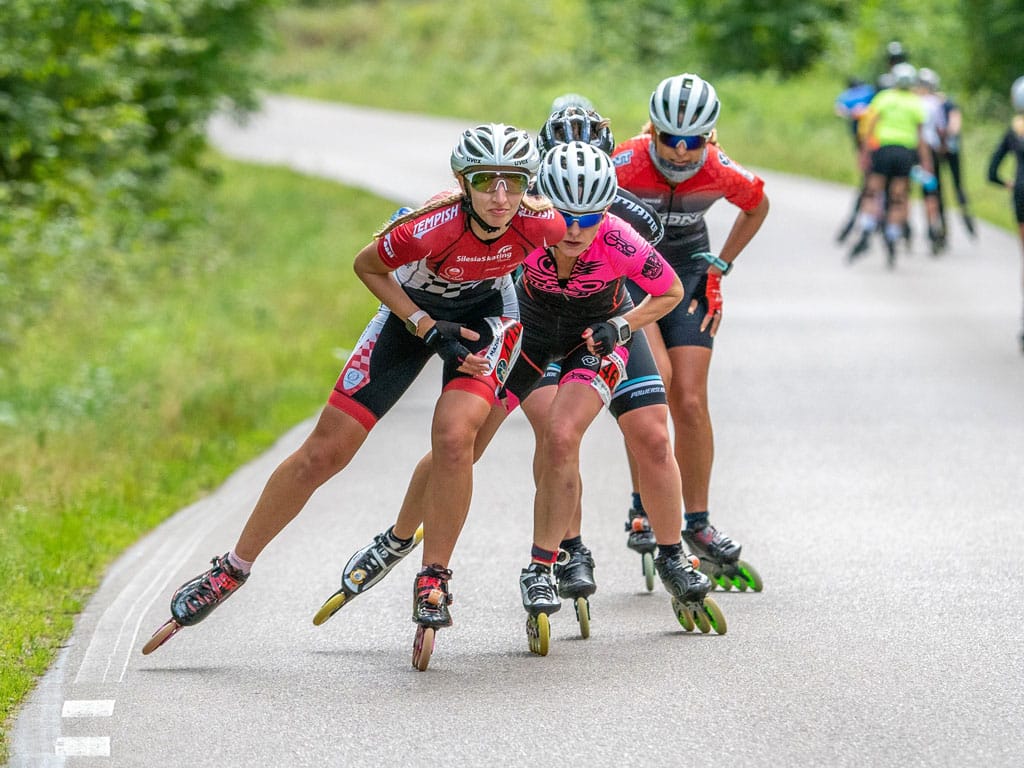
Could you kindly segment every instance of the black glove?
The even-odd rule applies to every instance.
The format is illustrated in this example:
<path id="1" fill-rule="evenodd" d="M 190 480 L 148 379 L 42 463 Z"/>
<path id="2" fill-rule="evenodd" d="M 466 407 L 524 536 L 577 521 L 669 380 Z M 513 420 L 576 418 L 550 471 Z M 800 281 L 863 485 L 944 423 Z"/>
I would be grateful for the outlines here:
<path id="1" fill-rule="evenodd" d="M 462 365 L 470 353 L 469 349 L 461 343 L 461 333 L 463 326 L 457 323 L 442 320 L 436 322 L 425 335 L 423 340 L 425 344 L 435 352 L 447 363 L 451 363 L 458 367 Z"/>
<path id="2" fill-rule="evenodd" d="M 618 344 L 618 331 L 610 322 L 601 322 L 588 327 L 592 332 L 591 339 L 594 345 L 594 353 L 602 357 L 608 355 L 615 349 Z"/>

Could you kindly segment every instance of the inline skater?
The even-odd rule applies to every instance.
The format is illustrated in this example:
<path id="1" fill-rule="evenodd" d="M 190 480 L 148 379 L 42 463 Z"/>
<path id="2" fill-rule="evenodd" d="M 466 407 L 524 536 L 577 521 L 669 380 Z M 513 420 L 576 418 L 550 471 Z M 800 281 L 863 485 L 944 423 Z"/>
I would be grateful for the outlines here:
<path id="1" fill-rule="evenodd" d="M 933 70 L 922 68 L 917 71 L 916 91 L 924 106 L 926 119 L 922 126 L 923 152 L 928 164 L 933 170 L 931 177 L 918 168 L 912 170 L 911 179 L 920 180 L 927 218 L 927 228 L 932 255 L 938 255 L 946 248 L 946 230 L 942 199 L 943 193 L 940 174 L 940 164 L 945 153 L 945 141 L 948 125 L 944 100 L 938 93 L 938 76 Z"/>
<path id="2" fill-rule="evenodd" d="M 926 118 L 924 106 L 919 96 L 912 90 L 916 82 L 917 72 L 913 66 L 904 62 L 893 67 L 894 86 L 879 93 L 872 101 L 862 123 L 862 131 L 875 137 L 877 148 L 872 150 L 865 147 L 862 162 L 864 167 L 870 169 L 867 192 L 861 206 L 860 217 L 861 236 L 847 258 L 851 263 L 867 251 L 871 234 L 879 228 L 883 229 L 889 269 L 895 266 L 897 240 L 904 236 L 907 221 L 909 181 L 912 169 L 919 164 L 925 173 L 934 176 L 934 171 L 924 150 L 923 128 Z"/>
<path id="3" fill-rule="evenodd" d="M 431 442 L 439 457 L 425 481 L 428 492 L 422 513 L 429 526 L 423 549 L 425 569 L 418 575 L 414 619 L 422 613 L 441 627 L 450 621 L 446 607 L 427 600 L 440 593 L 447 598 L 448 562 L 471 500 L 473 442 L 497 396 L 493 358 L 486 352 L 497 332 L 493 318 L 518 318 L 517 307 L 507 299 L 511 273 L 531 250 L 563 240 L 566 225 L 545 200 L 524 197 L 541 157 L 527 132 L 502 124 L 484 124 L 463 132 L 449 158 L 460 189 L 436 196 L 424 207 L 390 223 L 355 256 L 354 270 L 370 291 L 382 302 L 345 365 L 311 435 L 272 473 L 234 548 L 212 560 L 213 567 L 178 589 L 172 599 L 172 619 L 157 631 L 142 651 L 151 652 L 182 627 L 197 623 L 247 581 L 253 563 L 266 546 L 303 508 L 315 490 L 347 466 L 375 425 L 401 397 L 435 353 L 444 360 L 442 390 L 434 409 Z M 401 537 L 389 530 L 379 543 L 381 557 L 392 564 L 416 545 L 415 536 Z M 516 334 L 519 323 L 500 324 Z"/>
<path id="4" fill-rule="evenodd" d="M 1011 88 L 1011 103 L 1014 113 L 1010 126 L 991 155 L 988 172 L 988 181 L 1011 191 L 1011 199 L 1022 245 L 1024 247 L 1024 76 L 1016 79 Z M 1016 172 L 1014 181 L 1004 181 L 1000 175 L 1000 167 L 1007 155 L 1013 155 L 1016 161 Z M 1024 353 L 1024 311 L 1022 311 L 1022 329 L 1020 337 L 1021 352 Z M 1024 270 L 1022 270 L 1022 295 L 1024 295 Z"/>
<path id="5" fill-rule="evenodd" d="M 739 558 L 742 547 L 710 522 L 709 492 L 713 453 L 713 434 L 708 404 L 707 385 L 714 338 L 722 318 L 721 280 L 760 228 L 770 208 L 762 180 L 730 159 L 714 141 L 721 106 L 714 87 L 696 74 L 686 73 L 664 79 L 650 95 L 649 122 L 642 134 L 619 145 L 613 155 L 620 185 L 652 205 L 665 222 L 666 234 L 658 247 L 681 278 L 686 289 L 684 301 L 646 333 L 667 386 L 676 457 L 680 469 L 686 521 L 684 539 L 701 561 L 701 566 L 721 584 L 761 589 L 760 577 Z M 711 255 L 705 214 L 712 204 L 723 197 L 740 210 L 718 256 Z M 629 525 L 642 527 L 650 499 L 635 487 Z"/>
<path id="6" fill-rule="evenodd" d="M 876 92 L 876 87 L 855 77 L 850 77 L 847 82 L 847 88 L 837 96 L 834 105 L 834 112 L 848 122 L 854 146 L 854 154 L 860 179 L 860 185 L 856 194 L 852 211 L 836 238 L 838 243 L 843 244 L 856 225 L 857 217 L 866 186 L 867 173 L 860 166 L 860 156 L 863 140 L 858 130 L 859 122 Z"/>

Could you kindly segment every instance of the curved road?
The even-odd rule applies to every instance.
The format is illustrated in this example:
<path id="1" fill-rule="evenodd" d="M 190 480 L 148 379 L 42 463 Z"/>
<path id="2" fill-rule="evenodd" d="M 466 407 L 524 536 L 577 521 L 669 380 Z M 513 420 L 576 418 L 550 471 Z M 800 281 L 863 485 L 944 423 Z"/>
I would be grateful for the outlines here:
<path id="1" fill-rule="evenodd" d="M 530 431 L 515 417 L 477 467 L 474 505 L 453 564 L 456 626 L 441 633 L 427 673 L 411 669 L 410 562 L 319 629 L 310 618 L 334 587 L 345 558 L 392 518 L 415 460 L 425 451 L 437 377 L 428 373 L 378 429 L 349 469 L 316 494 L 305 512 L 265 551 L 247 587 L 199 627 L 185 630 L 150 657 L 139 655 L 143 640 L 166 618 L 171 591 L 231 545 L 271 469 L 303 439 L 312 422 L 301 423 L 264 456 L 239 470 L 219 491 L 175 516 L 123 556 L 80 617 L 69 645 L 23 709 L 12 733 L 12 766 L 521 765 L 578 760 L 580 765 L 1017 766 L 1024 764 L 1022 467 L 1024 463 L 1024 361 L 1015 342 L 1020 320 L 1020 247 L 1010 235 L 983 225 L 978 242 L 968 241 L 955 219 L 949 253 L 930 259 L 919 240 L 893 273 L 884 268 L 880 249 L 850 268 L 832 238 L 853 194 L 846 188 L 765 172 L 772 209 L 767 224 L 725 282 L 726 314 L 711 378 L 717 449 L 712 497 L 715 520 L 739 540 L 767 583 L 763 594 L 716 593 L 730 627 L 726 636 L 683 633 L 663 591 L 645 592 L 638 557 L 623 546 L 629 478 L 613 420 L 599 417 L 584 446 L 586 536 L 598 562 L 592 638 L 580 640 L 570 606 L 554 617 L 551 653 L 542 659 L 527 652 L 516 577 L 527 556 L 531 526 Z M 363 186 L 370 175 L 387 180 L 370 188 L 401 203 L 416 203 L 449 181 L 446 156 L 463 123 L 272 97 L 246 129 L 217 121 L 212 139 L 229 156 L 281 164 Z M 724 202 L 712 210 L 713 242 L 721 242 L 733 212 Z"/>

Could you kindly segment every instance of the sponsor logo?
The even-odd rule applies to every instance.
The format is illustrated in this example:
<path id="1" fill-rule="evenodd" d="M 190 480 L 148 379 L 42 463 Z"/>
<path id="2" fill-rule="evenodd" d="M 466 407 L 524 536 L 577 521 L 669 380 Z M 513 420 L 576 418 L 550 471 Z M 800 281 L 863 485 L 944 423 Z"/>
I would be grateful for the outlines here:
<path id="1" fill-rule="evenodd" d="M 612 158 L 614 166 L 626 165 L 632 160 L 633 150 L 631 149 L 623 152 Z"/>
<path id="2" fill-rule="evenodd" d="M 383 247 L 385 252 L 389 257 L 394 258 L 395 255 L 393 249 L 391 242 L 391 234 L 389 233 L 383 238 Z"/>
<path id="3" fill-rule="evenodd" d="M 455 282 L 461 282 L 465 274 L 464 269 L 456 265 L 445 266 L 441 273 L 441 276 L 450 281 Z"/>
<path id="4" fill-rule="evenodd" d="M 663 261 L 657 257 L 656 253 L 652 253 L 647 258 L 642 268 L 642 275 L 646 278 L 652 280 L 659 278 L 663 272 Z"/>
<path id="5" fill-rule="evenodd" d="M 610 229 L 605 232 L 603 239 L 606 245 L 614 248 L 627 256 L 633 256 L 636 252 L 636 247 L 621 237 L 620 230 Z"/>
<path id="6" fill-rule="evenodd" d="M 721 165 L 728 168 L 730 167 L 749 181 L 753 181 L 755 177 L 751 172 L 733 161 L 720 150 L 718 153 L 718 158 Z"/>
<path id="7" fill-rule="evenodd" d="M 495 377 L 499 385 L 503 385 L 508 377 L 509 371 L 508 363 L 503 359 L 498 361 L 495 372 Z"/>
<path id="8" fill-rule="evenodd" d="M 433 230 L 454 219 L 459 214 L 460 206 L 454 205 L 434 212 L 425 218 L 419 219 L 415 224 L 413 230 L 413 236 L 420 240 L 424 235 Z"/>
<path id="9" fill-rule="evenodd" d="M 600 361 L 600 358 L 589 354 L 583 356 L 581 360 L 583 364 L 589 366 L 594 367 L 598 365 Z"/>
<path id="10" fill-rule="evenodd" d="M 345 374 L 343 380 L 343 385 L 346 390 L 350 390 L 356 388 L 363 382 L 365 375 L 362 371 L 354 369 L 349 369 Z"/>
<path id="11" fill-rule="evenodd" d="M 458 263 L 483 263 L 508 261 L 514 258 L 514 249 L 512 245 L 505 245 L 495 253 L 479 256 L 458 255 L 454 260 Z"/>
<path id="12" fill-rule="evenodd" d="M 688 226 L 696 224 L 703 220 L 704 216 L 703 212 L 670 212 L 664 218 L 666 226 L 671 226 L 675 227 Z"/>

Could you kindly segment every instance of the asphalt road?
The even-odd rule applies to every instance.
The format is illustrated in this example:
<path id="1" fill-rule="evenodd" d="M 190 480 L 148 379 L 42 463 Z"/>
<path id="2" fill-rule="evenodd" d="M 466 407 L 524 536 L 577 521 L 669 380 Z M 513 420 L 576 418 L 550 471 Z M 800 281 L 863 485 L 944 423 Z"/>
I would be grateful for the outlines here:
<path id="1" fill-rule="evenodd" d="M 585 534 L 598 562 L 591 638 L 582 641 L 570 607 L 554 617 L 551 653 L 545 659 L 528 653 L 516 576 L 527 558 L 532 523 L 531 434 L 522 417 L 512 418 L 477 468 L 473 509 L 453 562 L 454 628 L 441 632 L 427 673 L 411 669 L 410 587 L 416 564 L 404 562 L 386 581 L 319 628 L 310 621 L 350 553 L 391 520 L 415 460 L 425 451 L 438 376 L 432 368 L 371 437 L 349 469 L 318 492 L 302 515 L 265 552 L 246 587 L 199 627 L 186 629 L 150 657 L 140 655 L 141 643 L 167 618 L 170 592 L 231 546 L 268 474 L 304 437 L 312 422 L 301 423 L 214 494 L 177 514 L 119 559 L 80 618 L 69 644 L 21 712 L 12 735 L 12 766 L 312 766 L 383 765 L 509 766 L 576 761 L 581 765 L 1024 766 L 1022 467 L 1024 463 L 1024 360 L 1017 345 L 1021 311 L 1019 246 L 1010 235 L 985 226 L 972 243 L 954 219 L 950 252 L 935 260 L 920 237 L 890 273 L 879 249 L 851 268 L 832 239 L 852 197 L 851 189 L 765 172 L 772 209 L 764 228 L 725 281 L 726 313 L 712 369 L 711 392 L 717 451 L 712 492 L 713 519 L 740 542 L 767 584 L 763 593 L 714 593 L 730 624 L 726 636 L 682 632 L 660 587 L 645 591 L 638 557 L 623 545 L 629 480 L 614 421 L 600 416 L 584 443 Z M 464 124 L 275 98 L 245 130 L 218 121 L 211 134 L 223 152 L 237 157 L 282 164 L 370 188 L 401 203 L 416 203 L 448 182 L 447 153 Z M 720 243 L 734 212 L 723 202 L 712 210 L 713 242 Z"/>

